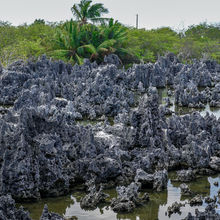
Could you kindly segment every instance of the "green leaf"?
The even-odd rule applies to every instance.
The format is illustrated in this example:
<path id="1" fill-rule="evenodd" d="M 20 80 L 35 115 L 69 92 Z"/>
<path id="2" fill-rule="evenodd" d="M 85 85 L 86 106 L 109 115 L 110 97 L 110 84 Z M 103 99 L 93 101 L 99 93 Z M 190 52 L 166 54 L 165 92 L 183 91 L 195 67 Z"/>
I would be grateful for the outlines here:
<path id="1" fill-rule="evenodd" d="M 91 44 L 87 45 L 84 45 L 79 48 L 81 48 L 85 49 L 87 51 L 92 54 L 97 54 L 97 51 L 95 47 Z"/>
<path id="2" fill-rule="evenodd" d="M 76 54 L 75 54 L 77 61 L 79 65 L 82 65 L 84 61 L 84 59 Z"/>
<path id="3" fill-rule="evenodd" d="M 100 44 L 97 49 L 100 50 L 98 49 L 104 48 L 108 48 L 114 46 L 114 45 L 116 42 L 116 40 L 112 39 L 111 40 L 107 40 Z"/>

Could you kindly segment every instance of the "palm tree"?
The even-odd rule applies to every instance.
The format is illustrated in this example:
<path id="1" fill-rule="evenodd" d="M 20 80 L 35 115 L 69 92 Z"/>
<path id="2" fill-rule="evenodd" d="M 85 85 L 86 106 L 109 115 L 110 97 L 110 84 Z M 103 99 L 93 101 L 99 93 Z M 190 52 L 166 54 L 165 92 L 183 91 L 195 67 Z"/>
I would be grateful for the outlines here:
<path id="1" fill-rule="evenodd" d="M 75 63 L 82 64 L 85 57 L 84 50 L 84 48 L 82 48 L 84 38 L 87 33 L 84 27 L 80 25 L 72 20 L 68 22 L 64 23 L 62 27 L 57 29 L 57 31 L 55 41 L 55 48 L 50 55 L 54 57 L 55 58 L 62 58 L 67 61 L 72 61 L 70 62 Z"/>
<path id="2" fill-rule="evenodd" d="M 107 24 L 104 24 L 100 26 L 101 33 L 104 37 L 106 39 L 111 40 L 109 39 L 114 39 L 115 41 L 120 43 L 125 40 L 127 39 L 127 28 L 125 27 L 120 23 L 116 20 L 115 22 L 113 18 L 111 18 Z"/>
<path id="3" fill-rule="evenodd" d="M 105 18 L 101 18 L 102 15 L 108 13 L 108 9 L 104 7 L 102 3 L 97 3 L 92 5 L 92 0 L 81 0 L 79 4 L 74 4 L 71 10 L 73 14 L 80 23 L 82 25 L 88 23 L 88 20 L 92 21 L 93 23 L 100 22 L 102 23 L 109 19 Z"/>
<path id="4" fill-rule="evenodd" d="M 104 56 L 112 53 L 116 53 L 119 57 L 123 58 L 124 55 L 128 54 L 127 50 L 123 48 L 122 44 L 126 38 L 127 34 L 127 29 L 117 21 L 110 19 L 108 24 L 104 24 L 100 26 L 96 26 L 92 24 L 86 24 L 82 25 L 72 20 L 64 23 L 61 27 L 57 29 L 55 44 L 51 56 L 59 59 L 61 58 L 67 61 L 74 63 L 82 64 L 85 57 L 93 61 L 95 60 L 99 63 L 103 61 Z"/>
<path id="5" fill-rule="evenodd" d="M 115 21 L 111 18 L 108 23 L 101 26 L 101 33 L 104 37 L 104 38 L 115 42 L 113 46 L 113 50 L 109 51 L 114 53 L 117 54 L 123 61 L 123 57 L 128 56 L 126 55 L 132 56 L 131 52 L 128 51 L 123 45 L 124 42 L 127 38 L 127 32 L 128 34 L 127 28 L 117 21 L 117 20 Z M 110 49 L 112 49 L 111 47 Z"/>
<path id="6" fill-rule="evenodd" d="M 86 41 L 90 43 L 81 47 L 90 54 L 91 54 L 90 59 L 93 60 L 100 62 L 103 60 L 104 56 L 110 54 L 114 53 L 120 56 L 121 57 L 129 53 L 128 50 L 124 49 L 122 46 L 123 41 L 126 39 L 127 35 L 127 29 L 117 21 L 114 21 L 114 19 L 110 19 L 108 23 L 109 24 L 104 24 L 98 27 L 98 32 L 96 31 L 87 31 L 91 33 L 88 40 Z"/>

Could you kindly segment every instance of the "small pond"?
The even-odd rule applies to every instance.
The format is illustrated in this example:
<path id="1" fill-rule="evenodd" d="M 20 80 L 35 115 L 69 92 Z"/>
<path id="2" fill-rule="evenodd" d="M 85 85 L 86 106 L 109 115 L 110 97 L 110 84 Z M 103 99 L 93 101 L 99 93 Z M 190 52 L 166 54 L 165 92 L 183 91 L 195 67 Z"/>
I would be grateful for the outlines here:
<path id="1" fill-rule="evenodd" d="M 207 205 L 204 201 L 202 206 L 192 206 L 187 205 L 181 208 L 181 214 L 174 214 L 169 217 L 166 214 L 167 209 L 174 201 L 181 202 L 186 202 L 192 197 L 185 197 L 181 196 L 179 185 L 179 182 L 175 182 L 169 179 L 167 187 L 167 190 L 159 193 L 158 192 L 148 191 L 150 196 L 150 201 L 145 205 L 136 209 L 133 213 L 127 214 L 118 214 L 113 212 L 108 204 L 103 204 L 94 210 L 87 210 L 81 209 L 80 204 L 80 199 L 86 194 L 81 191 L 77 191 L 68 196 L 56 198 L 43 199 L 39 202 L 35 203 L 22 204 L 24 208 L 30 211 L 33 220 L 38 220 L 45 204 L 48 204 L 49 210 L 60 214 L 68 218 L 76 219 L 81 220 L 157 220 L 155 219 L 164 220 L 168 219 L 171 220 L 179 220 L 185 218 L 189 212 L 194 213 L 197 207 L 200 211 L 204 211 Z M 213 197 L 218 194 L 218 190 L 220 189 L 220 175 L 216 176 L 204 177 L 199 178 L 195 181 L 188 184 L 190 188 L 194 193 L 202 195 L 203 197 L 208 196 Z M 110 194 L 110 199 L 116 196 L 115 190 L 107 190 L 106 193 Z M 220 213 L 220 205 L 216 201 L 217 208 L 217 212 Z M 214 182 L 218 182 L 219 184 L 218 186 L 214 185 Z M 170 175 L 170 179 L 173 174 Z"/>
<path id="2" fill-rule="evenodd" d="M 216 118 L 220 118 L 220 108 L 214 107 L 210 107 L 209 103 L 208 102 L 204 108 L 197 108 L 181 107 L 176 105 L 175 103 L 175 99 L 173 95 L 169 97 L 172 104 L 169 108 L 171 110 L 176 114 L 179 115 L 183 115 L 191 113 L 197 111 L 203 116 L 205 116 L 207 112 L 216 116 Z M 164 100 L 166 98 L 168 98 L 167 92 L 168 90 L 168 88 L 161 88 L 163 89 L 158 89 L 159 99 L 159 103 L 163 105 L 165 105 L 166 104 Z"/>

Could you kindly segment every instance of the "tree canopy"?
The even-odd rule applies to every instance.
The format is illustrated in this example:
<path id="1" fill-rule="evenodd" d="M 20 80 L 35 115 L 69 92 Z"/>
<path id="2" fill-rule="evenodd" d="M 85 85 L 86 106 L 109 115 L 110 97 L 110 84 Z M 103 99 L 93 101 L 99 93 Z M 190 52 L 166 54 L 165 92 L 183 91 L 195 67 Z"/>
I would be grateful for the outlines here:
<path id="1" fill-rule="evenodd" d="M 92 4 L 92 0 L 81 0 L 79 4 L 74 4 L 71 10 L 73 14 L 76 18 L 81 24 L 85 24 L 88 23 L 88 20 L 92 21 L 93 23 L 102 22 L 106 21 L 107 19 L 106 18 L 102 18 L 102 15 L 108 13 L 108 9 L 104 7 L 102 3 L 100 3 Z"/>
<path id="2" fill-rule="evenodd" d="M 40 55 L 45 54 L 53 59 L 60 59 L 68 62 L 82 64 L 84 58 L 101 63 L 105 55 L 113 53 L 117 54 L 125 65 L 140 62 L 155 62 L 159 56 L 163 55 L 169 51 L 177 55 L 182 62 L 191 62 L 192 59 L 199 59 L 203 58 L 214 59 L 220 63 L 220 23 L 214 24 L 203 23 L 191 26 L 181 32 L 177 32 L 169 27 L 164 27 L 148 30 L 131 27 L 127 27 L 114 19 L 108 19 L 101 17 L 109 11 L 100 3 L 92 4 L 92 0 L 81 0 L 79 4 L 74 4 L 71 9 L 76 19 L 58 23 L 47 22 L 42 19 L 37 19 L 30 25 L 24 24 L 17 27 L 6 21 L 0 21 L 0 62 L 6 66 L 19 59 L 35 59 Z M 94 23 L 101 22 L 98 24 Z"/>

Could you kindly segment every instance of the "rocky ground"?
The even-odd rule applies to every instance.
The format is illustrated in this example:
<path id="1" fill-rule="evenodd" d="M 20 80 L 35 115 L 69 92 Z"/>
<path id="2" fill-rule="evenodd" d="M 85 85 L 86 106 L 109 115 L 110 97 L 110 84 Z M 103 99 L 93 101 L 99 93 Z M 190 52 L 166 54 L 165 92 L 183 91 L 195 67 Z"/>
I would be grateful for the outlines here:
<path id="1" fill-rule="evenodd" d="M 118 58 L 114 55 L 105 58 L 105 63 L 99 66 L 86 60 L 83 66 L 65 64 L 61 61 L 55 62 L 43 57 L 34 63 L 30 61 L 26 63 L 19 61 L 13 64 L 6 69 L 0 67 L 0 194 L 5 201 L 5 195 L 10 195 L 10 205 L 12 197 L 16 201 L 36 201 L 43 197 L 58 196 L 69 193 L 78 184 L 85 184 L 89 193 L 82 201 L 83 207 L 94 206 L 105 200 L 106 195 L 102 192 L 102 188 L 117 187 L 118 197 L 112 200 L 112 208 L 116 211 L 132 211 L 135 207 L 148 201 L 148 195 L 140 196 L 139 191 L 145 188 L 151 188 L 157 191 L 165 190 L 167 181 L 167 171 L 172 170 L 180 170 L 177 177 L 180 181 L 185 180 L 192 180 L 196 174 L 208 174 L 220 171 L 220 120 L 208 113 L 204 118 L 197 112 L 182 116 L 178 116 L 174 114 L 166 118 L 166 107 L 159 105 L 159 99 L 157 89 L 170 86 L 175 97 L 175 105 L 191 107 L 201 107 L 208 102 L 212 106 L 220 106 L 220 65 L 212 61 L 196 61 L 192 64 L 182 64 L 171 54 L 161 58 L 154 64 L 143 64 L 135 65 L 126 71 L 118 67 L 119 63 Z M 22 214 L 21 219 L 29 219 L 23 211 L 12 208 L 13 219 Z M 85 120 L 98 120 L 100 123 L 83 126 L 79 122 Z M 45 206 L 42 219 L 54 219 Z M 8 216 L 8 212 L 2 208 L 2 216 Z M 183 186 L 183 191 L 189 193 L 187 187 Z M 136 99 L 137 94 L 142 94 L 140 100 Z M 193 218 L 189 213 L 188 219 Z"/>

